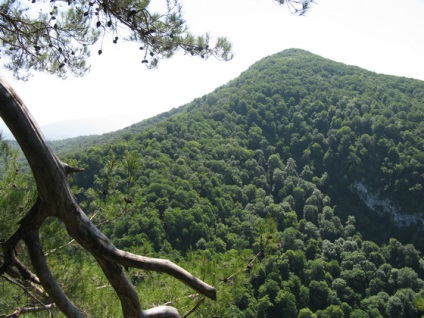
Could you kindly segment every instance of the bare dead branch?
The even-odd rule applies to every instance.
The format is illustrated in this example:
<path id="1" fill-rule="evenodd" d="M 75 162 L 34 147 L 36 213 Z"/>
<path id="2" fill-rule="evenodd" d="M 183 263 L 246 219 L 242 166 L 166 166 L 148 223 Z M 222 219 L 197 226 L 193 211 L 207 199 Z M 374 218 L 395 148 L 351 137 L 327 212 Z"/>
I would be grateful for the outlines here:
<path id="1" fill-rule="evenodd" d="M 41 283 L 38 277 L 33 273 L 23 264 L 18 260 L 20 259 L 15 258 L 14 263 L 14 265 L 18 270 L 24 279 L 30 280 L 30 281 L 34 283 L 39 284 Z"/>
<path id="2" fill-rule="evenodd" d="M 1 276 L 1 277 L 10 283 L 17 286 L 23 290 L 28 296 L 43 307 L 45 307 L 44 306 L 43 302 L 36 297 L 36 296 L 29 292 L 27 288 L 19 282 L 4 275 Z"/>
<path id="3" fill-rule="evenodd" d="M 3 317 L 7 318 L 16 318 L 20 316 L 22 314 L 30 313 L 34 313 L 52 309 L 55 307 L 54 304 L 49 304 L 47 305 L 40 306 L 26 307 L 22 307 L 15 309 L 13 313 L 5 316 Z"/>
<path id="4" fill-rule="evenodd" d="M 70 241 L 65 244 L 58 247 L 50 250 L 47 252 L 45 252 L 45 255 L 46 257 L 54 253 L 55 253 L 61 249 L 62 249 L 69 246 L 76 241 L 73 239 L 70 240 Z"/>
<path id="5" fill-rule="evenodd" d="M 67 175 L 73 173 L 79 172 L 83 172 L 85 170 L 82 168 L 75 167 L 68 165 L 70 164 L 62 163 L 62 166 L 64 170 Z"/>
<path id="6" fill-rule="evenodd" d="M 33 172 L 38 191 L 38 199 L 36 203 L 20 223 L 19 229 L 6 243 L 5 251 L 12 257 L 7 258 L 0 269 L 0 274 L 13 263 L 14 249 L 19 240 L 23 239 L 26 243 L 32 264 L 41 283 L 56 305 L 67 317 L 77 318 L 84 317 L 83 313 L 75 307 L 63 292 L 51 273 L 42 250 L 39 234 L 39 229 L 48 216 L 54 216 L 63 222 L 70 236 L 94 256 L 120 300 L 124 317 L 128 318 L 157 317 L 179 317 L 178 311 L 173 307 L 163 306 L 143 311 L 141 310 L 137 294 L 134 287 L 122 271 L 122 266 L 156 271 L 166 273 L 178 279 L 203 295 L 212 299 L 216 300 L 216 290 L 196 277 L 170 261 L 140 256 L 117 249 L 87 216 L 75 200 L 68 183 L 66 173 L 67 169 L 53 153 L 49 147 L 41 131 L 29 113 L 27 108 L 13 89 L 0 79 L 0 115 L 13 134 L 23 151 Z"/>
<path id="7" fill-rule="evenodd" d="M 137 292 L 132 284 L 123 272 L 122 267 L 119 265 L 109 260 L 99 256 L 95 256 L 97 261 L 99 264 L 108 280 L 116 292 L 120 300 L 122 310 L 124 317 L 143 318 L 143 316 Z"/>
<path id="8" fill-rule="evenodd" d="M 159 306 L 151 309 L 145 310 L 143 312 L 143 317 L 150 318 L 181 318 L 181 317 L 178 312 L 174 307 L 164 306 Z"/>
<path id="9" fill-rule="evenodd" d="M 24 237 L 32 263 L 41 281 L 44 288 L 57 306 L 67 317 L 79 318 L 83 318 L 84 316 L 72 303 L 63 292 L 51 273 L 44 256 L 38 236 L 38 229 L 33 229 L 28 233 Z"/>
<path id="10" fill-rule="evenodd" d="M 177 265 L 168 260 L 144 257 L 120 250 L 116 249 L 107 252 L 107 256 L 115 260 L 122 265 L 126 267 L 130 267 L 159 272 L 166 273 L 178 279 L 203 295 L 211 299 L 216 300 L 216 289 L 213 287 L 205 283 L 193 275 Z"/>
<path id="11" fill-rule="evenodd" d="M 6 274 L 13 279 L 22 283 L 25 287 L 35 291 L 38 295 L 45 298 L 49 295 L 39 286 L 40 282 L 37 276 L 31 272 L 16 258 L 15 258 L 13 262 L 14 263 L 13 267 L 9 266 L 6 270 Z M 24 268 L 18 268 L 22 266 Z M 24 272 L 30 272 L 28 274 Z"/>
<path id="12" fill-rule="evenodd" d="M 4 261 L 0 269 L 0 275 L 4 274 L 8 268 L 14 265 L 17 265 L 18 270 L 22 270 L 21 274 L 25 277 L 24 275 L 28 274 L 27 278 L 29 279 L 32 277 L 30 273 L 25 271 L 22 267 L 19 266 L 20 262 L 17 260 L 15 250 L 17 245 L 23 238 L 23 234 L 25 231 L 25 227 L 21 225 L 24 224 L 28 218 L 32 220 L 35 215 L 38 211 L 40 202 L 41 201 L 37 200 L 28 213 L 24 217 L 20 222 L 21 224 L 17 231 L 11 235 L 7 241 L 3 243 Z M 36 218 L 30 223 L 36 222 Z"/>

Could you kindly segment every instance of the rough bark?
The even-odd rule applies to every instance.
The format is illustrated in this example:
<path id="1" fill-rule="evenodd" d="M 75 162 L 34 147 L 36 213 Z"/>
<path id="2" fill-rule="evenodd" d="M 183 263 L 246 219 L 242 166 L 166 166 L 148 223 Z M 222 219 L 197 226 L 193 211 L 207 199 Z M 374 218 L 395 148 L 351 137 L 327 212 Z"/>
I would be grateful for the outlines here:
<path id="1" fill-rule="evenodd" d="M 0 268 L 0 275 L 12 267 L 16 267 L 19 271 L 30 277 L 35 275 L 29 271 L 17 260 L 14 250 L 20 239 L 25 241 L 36 276 L 31 278 L 35 281 L 39 281 L 59 309 L 68 317 L 81 317 L 85 316 L 66 296 L 51 274 L 46 262 L 39 237 L 39 229 L 47 217 L 55 217 L 64 223 L 70 236 L 93 255 L 120 299 L 124 317 L 179 317 L 178 311 L 171 307 L 158 307 L 148 310 L 142 310 L 135 289 L 122 270 L 122 266 L 164 272 L 178 279 L 205 296 L 216 300 L 216 290 L 175 264 L 167 260 L 150 258 L 130 253 L 117 249 L 110 241 L 91 221 L 78 204 L 71 192 L 65 175 L 76 170 L 63 163 L 56 157 L 48 146 L 44 136 L 22 101 L 12 88 L 0 77 L 0 115 L 15 137 L 27 159 L 35 179 L 38 192 L 38 199 L 33 207 L 22 220 L 19 228 L 4 245 L 5 260 Z"/>

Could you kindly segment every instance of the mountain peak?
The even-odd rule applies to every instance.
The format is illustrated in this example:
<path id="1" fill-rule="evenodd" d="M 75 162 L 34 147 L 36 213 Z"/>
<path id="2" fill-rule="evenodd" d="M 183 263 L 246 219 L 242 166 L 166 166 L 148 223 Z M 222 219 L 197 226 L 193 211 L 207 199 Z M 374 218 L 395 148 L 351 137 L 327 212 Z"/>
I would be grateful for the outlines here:
<path id="1" fill-rule="evenodd" d="M 278 53 L 276 53 L 276 55 L 289 56 L 299 56 L 314 55 L 314 54 L 306 50 L 297 48 L 291 48 L 282 51 Z"/>

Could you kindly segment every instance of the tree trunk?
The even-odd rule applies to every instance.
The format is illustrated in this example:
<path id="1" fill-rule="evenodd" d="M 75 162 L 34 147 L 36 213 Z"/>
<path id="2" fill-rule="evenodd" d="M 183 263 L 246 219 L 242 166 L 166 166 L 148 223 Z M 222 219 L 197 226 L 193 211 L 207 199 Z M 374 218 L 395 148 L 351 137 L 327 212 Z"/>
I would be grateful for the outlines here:
<path id="1" fill-rule="evenodd" d="M 142 311 L 135 289 L 122 270 L 122 266 L 164 272 L 175 277 L 200 293 L 212 299 L 216 300 L 216 290 L 192 275 L 180 267 L 167 260 L 147 258 L 117 249 L 110 241 L 89 219 L 76 201 L 70 190 L 66 174 L 77 170 L 61 162 L 53 153 L 49 147 L 41 131 L 24 104 L 11 87 L 0 77 L 0 115 L 16 139 L 27 159 L 35 179 L 38 192 L 38 200 L 22 220 L 19 228 L 8 240 L 4 245 L 5 260 L 0 268 L 0 276 L 12 267 L 21 268 L 20 273 L 25 272 L 16 257 L 14 250 L 20 239 L 25 241 L 36 276 L 32 274 L 35 280 L 39 280 L 46 291 L 59 309 L 68 317 L 85 317 L 83 313 L 67 298 L 51 274 L 44 256 L 39 236 L 39 229 L 47 217 L 55 217 L 64 223 L 70 236 L 89 252 L 93 255 L 120 299 L 124 317 L 179 317 L 178 311 L 174 308 L 161 306 L 148 310 Z"/>

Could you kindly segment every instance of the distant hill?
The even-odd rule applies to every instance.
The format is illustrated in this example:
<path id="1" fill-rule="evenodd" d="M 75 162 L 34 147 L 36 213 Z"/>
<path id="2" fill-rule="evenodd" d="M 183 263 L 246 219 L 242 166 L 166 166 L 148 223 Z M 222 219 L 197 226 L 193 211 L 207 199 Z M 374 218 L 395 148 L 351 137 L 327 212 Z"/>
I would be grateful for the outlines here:
<path id="1" fill-rule="evenodd" d="M 52 148 L 56 153 L 60 154 L 64 152 L 69 154 L 81 151 L 92 145 L 109 144 L 115 141 L 118 141 L 129 134 L 137 133 L 154 125 L 159 122 L 168 118 L 177 112 L 175 108 L 171 110 L 153 117 L 131 125 L 122 129 L 115 131 L 96 134 L 76 134 L 76 136 L 71 138 L 57 140 L 53 139 L 49 139 L 49 142 Z M 110 128 L 111 126 L 106 126 Z"/>
<path id="2" fill-rule="evenodd" d="M 49 140 L 60 140 L 83 136 L 96 135 L 100 135 L 105 133 L 122 129 L 134 123 L 128 117 L 122 116 L 114 116 L 112 117 L 107 117 L 85 118 L 63 121 L 41 126 L 41 128 L 45 136 Z M 3 137 L 6 139 L 13 139 L 13 137 L 5 125 L 1 122 L 0 127 L 0 131 L 3 131 Z"/>
<path id="3" fill-rule="evenodd" d="M 131 125 L 133 122 L 126 117 L 122 116 L 115 116 L 113 117 L 84 118 L 77 120 L 69 120 L 55 123 L 43 126 L 42 129 L 48 140 L 57 140 L 82 136 L 93 135 L 100 135 L 105 133 L 122 129 L 127 126 Z"/>

